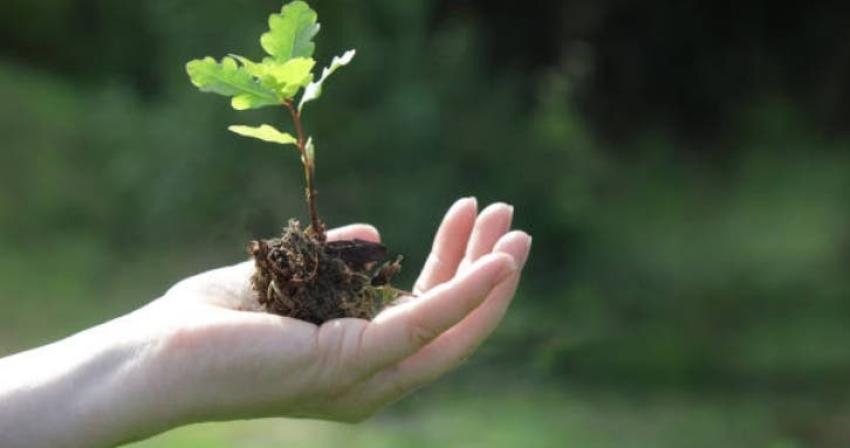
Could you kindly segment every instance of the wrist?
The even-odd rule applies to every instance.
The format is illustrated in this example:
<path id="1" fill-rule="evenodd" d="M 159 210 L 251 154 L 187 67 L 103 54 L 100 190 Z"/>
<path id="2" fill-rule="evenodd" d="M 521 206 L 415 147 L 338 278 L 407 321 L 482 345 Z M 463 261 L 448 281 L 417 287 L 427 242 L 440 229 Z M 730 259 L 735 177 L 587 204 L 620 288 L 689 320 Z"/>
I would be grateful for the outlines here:
<path id="1" fill-rule="evenodd" d="M 182 408 L 174 390 L 175 381 L 168 381 L 160 354 L 163 336 L 156 333 L 155 316 L 149 316 L 146 307 L 92 329 L 86 338 L 97 347 L 96 360 L 91 363 L 88 374 L 98 379 L 91 386 L 81 407 L 81 415 L 85 420 L 84 425 L 99 425 L 100 429 L 97 439 L 103 441 L 102 446 L 112 446 L 146 438 L 181 424 Z"/>
<path id="2" fill-rule="evenodd" d="M 158 396 L 148 381 L 152 367 L 152 340 L 133 330 L 132 316 L 125 316 L 90 329 L 49 345 L 0 360 L 0 446 L 83 446 L 87 447 L 108 446 L 153 434 L 167 428 L 166 413 L 157 415 L 155 404 Z"/>

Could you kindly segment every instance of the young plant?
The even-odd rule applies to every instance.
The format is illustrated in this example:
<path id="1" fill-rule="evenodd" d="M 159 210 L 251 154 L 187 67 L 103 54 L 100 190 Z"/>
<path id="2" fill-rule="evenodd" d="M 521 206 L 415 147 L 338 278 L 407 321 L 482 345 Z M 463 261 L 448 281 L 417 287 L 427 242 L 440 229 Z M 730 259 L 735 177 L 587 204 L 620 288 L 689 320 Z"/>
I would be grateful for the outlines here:
<path id="1" fill-rule="evenodd" d="M 306 185 L 305 194 L 311 225 L 303 232 L 297 221 L 292 220 L 280 239 L 253 241 L 249 247 L 258 267 L 252 281 L 260 302 L 268 311 L 319 323 L 336 317 L 355 317 L 370 318 L 399 292 L 389 285 L 389 280 L 400 268 L 400 257 L 375 269 L 376 263 L 386 258 L 386 247 L 360 240 L 327 242 L 324 223 L 319 215 L 316 203 L 315 168 L 315 146 L 312 138 L 305 134 L 302 122 L 302 115 L 305 105 L 321 96 L 324 84 L 331 74 L 352 61 L 355 49 L 333 58 L 317 80 L 314 76 L 314 39 L 320 28 L 315 11 L 304 1 L 294 1 L 283 6 L 281 12 L 269 17 L 269 31 L 260 36 L 260 44 L 267 55 L 259 63 L 238 55 L 224 56 L 220 62 L 211 57 L 190 61 L 186 67 L 191 82 L 202 91 L 231 97 L 231 107 L 239 111 L 267 107 L 284 107 L 290 116 L 295 135 L 281 131 L 268 124 L 257 126 L 233 125 L 228 129 L 240 135 L 282 145 L 293 145 L 298 152 L 303 166 Z"/>
<path id="2" fill-rule="evenodd" d="M 316 208 L 315 171 L 315 150 L 311 138 L 305 138 L 301 117 L 305 105 L 321 96 L 324 83 L 330 75 L 353 59 L 356 50 L 350 50 L 332 60 L 330 66 L 324 69 L 320 78 L 315 81 L 312 71 L 316 61 L 312 58 L 315 47 L 313 39 L 320 29 L 316 13 L 304 1 L 295 1 L 283 6 L 281 14 L 272 14 L 269 18 L 270 30 L 261 36 L 260 41 L 262 47 L 268 55 L 260 62 L 255 62 L 245 57 L 237 55 L 226 56 L 219 62 L 210 57 L 189 62 L 186 68 L 192 83 L 204 92 L 209 92 L 232 97 L 231 106 L 237 110 L 255 109 L 272 106 L 285 107 L 290 112 L 297 138 L 266 123 L 257 127 L 239 125 L 229 126 L 231 131 L 241 135 L 283 145 L 294 145 L 300 154 L 306 181 L 306 195 L 311 221 L 311 229 L 319 240 L 324 240 L 324 229 Z M 295 98 L 303 88 L 303 93 L 296 106 Z"/>

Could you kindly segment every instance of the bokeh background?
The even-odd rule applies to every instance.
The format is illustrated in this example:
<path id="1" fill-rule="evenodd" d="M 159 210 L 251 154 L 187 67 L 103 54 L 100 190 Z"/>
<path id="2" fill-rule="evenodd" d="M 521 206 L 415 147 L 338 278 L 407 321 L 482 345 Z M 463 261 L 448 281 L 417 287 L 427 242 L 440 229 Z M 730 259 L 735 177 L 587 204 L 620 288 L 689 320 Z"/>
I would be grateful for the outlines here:
<path id="1" fill-rule="evenodd" d="M 503 326 L 464 367 L 361 426 L 285 420 L 200 425 L 176 430 L 135 447 L 243 446 L 686 447 L 850 447 L 850 14 L 813 2 L 790 5 L 769 1 L 703 2 L 589 0 L 518 2 L 478 0 L 313 0 L 323 26 L 316 43 L 320 65 L 349 47 L 359 50 L 356 60 L 327 84 L 324 97 L 309 108 L 305 125 L 316 138 L 321 211 L 331 226 L 362 220 L 378 225 L 391 248 L 408 256 L 405 284 L 411 283 L 427 252 L 436 224 L 452 201 L 464 194 L 516 204 L 516 225 L 535 236 L 535 248 L 518 298 Z M 280 0 L 147 0 L 139 3 L 99 0 L 3 0 L 0 35 L 0 355 L 59 338 L 143 305 L 185 275 L 242 259 L 246 240 L 274 234 L 291 215 L 304 217 L 301 170 L 295 154 L 235 136 L 224 129 L 234 123 L 284 122 L 280 111 L 234 112 L 221 97 L 200 94 L 188 83 L 183 64 L 192 58 L 235 52 L 257 58 L 266 16 L 280 7 Z"/>

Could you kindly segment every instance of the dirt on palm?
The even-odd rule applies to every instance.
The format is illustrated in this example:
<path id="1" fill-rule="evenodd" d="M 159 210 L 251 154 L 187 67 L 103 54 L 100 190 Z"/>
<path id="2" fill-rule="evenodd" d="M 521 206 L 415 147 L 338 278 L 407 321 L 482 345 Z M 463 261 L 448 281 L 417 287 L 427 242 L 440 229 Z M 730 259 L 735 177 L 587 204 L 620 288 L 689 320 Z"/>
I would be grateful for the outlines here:
<path id="1" fill-rule="evenodd" d="M 249 253 L 255 258 L 256 270 L 251 279 L 252 286 L 258 294 L 259 302 L 267 312 L 320 324 L 331 319 L 347 317 L 370 319 L 399 296 L 400 291 L 390 286 L 390 280 L 401 268 L 401 257 L 378 264 L 387 259 L 387 250 L 383 245 L 358 239 L 328 242 L 320 240 L 310 229 L 302 230 L 297 220 L 291 220 L 280 238 L 268 240 L 252 241 L 249 246 Z"/>

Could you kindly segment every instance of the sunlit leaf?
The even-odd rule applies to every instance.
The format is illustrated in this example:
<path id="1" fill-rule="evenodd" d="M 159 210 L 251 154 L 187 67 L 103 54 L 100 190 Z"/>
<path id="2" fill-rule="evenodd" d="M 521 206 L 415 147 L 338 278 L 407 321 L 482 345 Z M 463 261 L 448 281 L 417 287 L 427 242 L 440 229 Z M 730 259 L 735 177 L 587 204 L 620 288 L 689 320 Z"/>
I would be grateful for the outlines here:
<path id="1" fill-rule="evenodd" d="M 303 109 L 304 104 L 320 97 L 322 93 L 323 84 L 328 77 L 341 67 L 350 63 L 357 51 L 353 50 L 349 50 L 341 56 L 334 57 L 329 67 L 324 68 L 321 77 L 318 81 L 312 82 L 305 87 L 304 93 L 299 104 L 299 110 Z"/>
<path id="2" fill-rule="evenodd" d="M 270 62 L 267 68 L 267 76 L 272 77 L 277 84 L 276 89 L 278 95 L 282 98 L 288 99 L 292 97 L 302 88 L 308 85 L 313 79 L 312 70 L 316 62 L 311 58 L 296 58 L 290 60 L 283 64 Z"/>
<path id="3" fill-rule="evenodd" d="M 228 127 L 229 130 L 240 135 L 278 144 L 296 144 L 297 140 L 289 133 L 282 132 L 267 124 L 264 124 L 258 127 L 235 125 Z"/>
<path id="4" fill-rule="evenodd" d="M 203 59 L 190 61 L 187 65 L 186 69 L 192 83 L 202 91 L 232 97 L 231 106 L 238 110 L 252 109 L 279 104 L 276 92 L 260 84 L 249 72 L 246 68 L 240 67 L 233 58 L 226 57 L 219 63 L 210 56 Z"/>
<path id="5" fill-rule="evenodd" d="M 317 23 L 317 14 L 304 1 L 294 1 L 283 6 L 280 14 L 272 14 L 269 18 L 269 26 L 270 30 L 262 35 L 260 41 L 264 50 L 278 62 L 285 62 L 293 58 L 302 57 L 308 58 L 313 55 L 315 44 L 311 41 L 318 32 L 321 26 Z"/>
<path id="6" fill-rule="evenodd" d="M 267 71 L 263 63 L 256 63 L 245 57 L 237 54 L 230 54 L 229 56 L 239 61 L 247 72 L 251 75 L 256 78 L 261 78 L 265 75 Z"/>
<path id="7" fill-rule="evenodd" d="M 260 64 L 238 55 L 230 55 L 235 59 L 239 60 L 247 72 L 257 79 L 260 85 L 275 92 L 279 101 L 292 98 L 302 88 L 309 84 L 313 79 L 312 70 L 316 62 L 311 58 L 295 58 L 283 63 L 267 57 Z"/>

